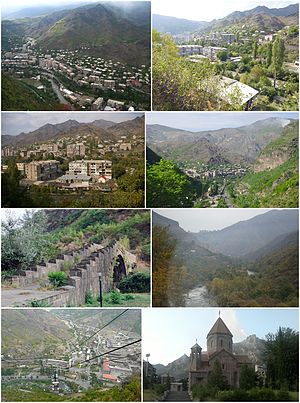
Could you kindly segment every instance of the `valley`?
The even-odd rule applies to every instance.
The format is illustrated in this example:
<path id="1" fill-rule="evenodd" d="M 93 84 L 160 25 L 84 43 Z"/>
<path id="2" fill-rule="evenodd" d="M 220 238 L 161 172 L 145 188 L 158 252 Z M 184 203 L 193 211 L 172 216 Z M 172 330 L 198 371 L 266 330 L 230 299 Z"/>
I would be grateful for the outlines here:
<path id="1" fill-rule="evenodd" d="M 112 396 L 117 395 L 126 401 L 127 384 L 131 385 L 132 394 L 130 398 L 134 401 L 138 396 L 138 388 L 140 373 L 140 312 L 124 310 L 97 311 L 93 310 L 77 311 L 72 309 L 51 311 L 41 310 L 2 310 L 2 399 L 9 401 L 79 401 L 83 398 L 87 401 L 95 401 L 97 398 L 108 402 Z"/>
<path id="2" fill-rule="evenodd" d="M 222 229 L 210 230 L 200 230 L 198 233 L 184 230 L 179 223 L 165 216 L 176 216 L 181 223 L 188 218 L 194 222 L 199 222 L 198 229 L 205 214 L 199 210 L 184 210 L 184 220 L 179 210 L 154 210 L 153 218 L 153 306 L 297 306 L 298 292 L 298 212 L 295 208 L 291 210 L 270 210 L 261 212 L 255 209 L 256 215 L 250 219 L 245 219 Z M 230 213 L 220 209 L 215 217 L 210 211 L 206 213 L 206 219 L 213 223 L 221 222 Z"/>
<path id="3" fill-rule="evenodd" d="M 265 117 L 249 125 L 213 130 L 199 130 L 202 123 L 208 124 L 206 119 L 196 113 L 193 118 L 195 122 L 195 131 L 189 131 L 163 125 L 155 124 L 151 125 L 148 118 L 147 133 L 147 207 L 208 207 L 212 208 L 221 207 L 298 207 L 298 130 L 299 124 L 296 115 L 292 115 L 292 120 L 286 117 Z M 176 198 L 170 196 L 172 189 L 160 184 L 162 175 L 167 171 L 166 165 L 171 173 L 177 173 L 178 187 Z M 157 157 L 150 156 L 150 151 L 154 152 Z M 219 128 L 223 124 L 220 118 Z"/>
<path id="4" fill-rule="evenodd" d="M 31 18 L 2 20 L 2 68 L 3 80 L 2 84 L 3 94 L 2 102 L 4 110 L 83 110 L 94 111 L 103 110 L 108 111 L 125 110 L 148 110 L 150 102 L 150 3 L 128 3 L 125 7 L 120 3 L 109 4 L 105 3 L 91 4 L 79 7 L 74 6 L 63 10 Z M 28 95 L 21 104 L 16 96 L 18 92 Z M 133 17 L 132 12 L 136 14 L 138 18 Z"/>

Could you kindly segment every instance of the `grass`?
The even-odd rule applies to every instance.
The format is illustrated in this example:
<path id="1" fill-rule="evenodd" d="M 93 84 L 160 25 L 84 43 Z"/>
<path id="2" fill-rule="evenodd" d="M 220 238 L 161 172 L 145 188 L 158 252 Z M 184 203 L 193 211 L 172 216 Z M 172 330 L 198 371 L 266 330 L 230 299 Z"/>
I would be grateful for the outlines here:
<path id="1" fill-rule="evenodd" d="M 103 294 L 103 307 L 115 307 L 113 306 L 122 307 L 150 307 L 150 293 L 117 293 L 113 291 L 111 292 Z M 99 307 L 99 297 L 92 296 L 88 295 L 86 299 L 86 303 L 85 306 L 90 307 Z"/>

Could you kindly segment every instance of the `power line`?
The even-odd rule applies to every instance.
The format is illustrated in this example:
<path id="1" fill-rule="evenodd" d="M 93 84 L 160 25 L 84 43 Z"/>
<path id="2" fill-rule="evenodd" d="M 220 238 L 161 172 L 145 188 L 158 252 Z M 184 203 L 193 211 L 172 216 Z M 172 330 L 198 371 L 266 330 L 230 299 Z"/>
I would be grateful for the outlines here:
<path id="1" fill-rule="evenodd" d="M 83 345 L 85 342 L 89 340 L 102 330 L 109 325 L 115 320 L 117 319 L 128 311 L 129 310 L 128 308 L 126 309 L 110 321 L 103 326 L 93 334 L 86 339 L 81 342 L 78 343 L 79 346 Z M 77 351 L 75 350 L 70 353 Z"/>
<path id="2" fill-rule="evenodd" d="M 93 334 L 86 339 L 79 343 L 77 344 L 80 346 L 93 337 L 98 333 L 101 331 L 115 320 L 119 318 L 122 315 L 126 313 L 129 309 L 128 307 L 127 309 L 126 309 L 103 326 Z M 44 356 L 44 357 L 27 358 L 17 359 L 7 359 L 3 358 L 2 360 L 7 362 L 12 361 L 26 361 L 52 359 L 56 359 L 54 358 L 49 358 Z M 74 350 L 67 354 L 71 354 L 77 350 Z"/>
<path id="3" fill-rule="evenodd" d="M 141 342 L 142 339 L 139 339 L 137 340 L 127 344 L 113 349 L 101 354 L 94 357 L 80 362 L 75 365 L 80 365 L 86 362 L 89 362 L 105 355 L 109 354 L 113 352 L 124 348 L 137 343 L 140 342 Z M 69 369 L 74 365 L 72 365 L 68 368 L 65 369 Z"/>

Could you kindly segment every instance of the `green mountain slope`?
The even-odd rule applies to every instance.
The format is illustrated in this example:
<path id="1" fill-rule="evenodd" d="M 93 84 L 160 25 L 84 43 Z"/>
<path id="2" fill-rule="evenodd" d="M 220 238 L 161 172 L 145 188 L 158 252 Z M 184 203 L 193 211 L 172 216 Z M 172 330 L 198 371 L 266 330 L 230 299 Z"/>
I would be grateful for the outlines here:
<path id="1" fill-rule="evenodd" d="M 298 183 L 299 179 L 298 166 L 298 157 L 299 153 L 298 146 L 298 140 L 299 122 L 293 122 L 284 128 L 283 134 L 278 138 L 265 147 L 256 160 L 253 171 L 249 173 L 239 181 L 228 188 L 235 206 L 240 207 L 298 207 Z"/>
<path id="2" fill-rule="evenodd" d="M 54 348 L 58 356 L 66 350 L 66 340 L 71 338 L 72 334 L 70 330 L 64 322 L 45 310 L 36 310 L 2 310 L 2 354 L 9 355 L 14 358 L 31 357 L 36 357 L 41 354 L 50 353 Z"/>
<path id="3" fill-rule="evenodd" d="M 18 38 L 25 35 L 31 36 L 37 40 L 37 44 L 42 50 L 57 49 L 65 49 L 69 50 L 80 49 L 80 54 L 106 58 L 110 58 L 130 64 L 149 64 L 150 60 L 150 9 L 148 3 L 135 5 L 128 2 L 126 10 L 115 3 L 111 5 L 105 2 L 76 8 L 72 10 L 66 10 L 55 12 L 46 16 L 12 21 L 3 21 L 3 42 L 8 43 L 10 36 L 14 35 Z M 138 20 L 131 16 L 137 11 Z"/>
<path id="4" fill-rule="evenodd" d="M 24 82 L 15 78 L 10 75 L 4 73 L 2 76 L 2 95 L 1 99 L 2 103 L 2 110 L 10 111 L 14 111 L 19 110 L 19 111 L 28 110 L 36 111 L 37 110 L 57 110 L 58 106 L 58 101 L 57 103 L 49 99 L 45 93 L 39 92 L 39 90 L 35 89 Z"/>

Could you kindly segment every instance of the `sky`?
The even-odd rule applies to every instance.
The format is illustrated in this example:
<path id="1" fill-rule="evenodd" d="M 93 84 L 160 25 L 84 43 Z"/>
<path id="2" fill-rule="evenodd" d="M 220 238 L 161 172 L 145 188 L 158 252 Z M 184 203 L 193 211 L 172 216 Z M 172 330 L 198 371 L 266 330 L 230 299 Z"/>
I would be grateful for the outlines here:
<path id="1" fill-rule="evenodd" d="M 279 326 L 284 327 L 289 327 L 297 331 L 299 326 L 299 319 L 297 309 L 267 309 L 257 308 L 247 309 L 241 308 L 237 309 L 223 308 L 207 308 L 203 309 L 199 308 L 154 308 L 143 310 L 142 320 L 143 330 L 143 359 L 150 352 L 149 362 L 153 364 L 161 363 L 165 365 L 185 354 L 189 355 L 191 347 L 195 344 L 196 340 L 205 352 L 206 350 L 206 336 L 209 331 L 217 319 L 220 309 L 220 315 L 233 335 L 233 342 L 240 342 L 250 335 L 256 334 L 259 338 L 264 338 L 267 333 L 276 333 Z"/>
<path id="2" fill-rule="evenodd" d="M 6 219 L 10 216 L 16 219 L 21 219 L 24 215 L 26 211 L 35 211 L 42 210 L 39 208 L 32 209 L 14 208 L 1 208 L 1 214 L 0 212 L 1 221 L 6 221 Z"/>
<path id="3" fill-rule="evenodd" d="M 17 135 L 23 132 L 29 132 L 35 130 L 48 123 L 53 124 L 61 123 L 71 119 L 86 123 L 101 119 L 112 121 L 118 123 L 123 121 L 130 120 L 143 115 L 142 113 L 122 112 L 115 113 L 95 112 L 59 112 L 55 113 L 33 112 L 25 112 L 9 113 L 2 113 L 1 125 L 2 127 L 2 135 Z"/>
<path id="4" fill-rule="evenodd" d="M 147 114 L 146 119 L 147 125 L 158 124 L 189 131 L 198 131 L 215 130 L 223 128 L 228 128 L 239 127 L 253 123 L 260 120 L 274 117 L 288 119 L 298 119 L 298 112 L 268 113 L 261 113 L 251 112 L 250 114 L 237 112 L 160 112 L 152 112 L 151 114 Z"/>
<path id="5" fill-rule="evenodd" d="M 78 6 L 90 3 L 98 3 L 102 1 L 110 1 L 108 0 L 11 0 L 8 2 L 3 2 L 1 7 L 4 13 L 6 14 L 20 10 L 30 7 L 37 6 L 39 7 L 44 6 L 62 6 L 70 4 L 73 5 Z M 129 0 L 116 0 L 124 2 Z M 140 0 L 143 1 L 149 1 L 147 0 Z"/>
<path id="6" fill-rule="evenodd" d="M 257 215 L 265 213 L 272 209 L 265 209 L 261 208 L 257 209 L 252 208 L 252 209 L 243 208 L 241 209 L 153 209 L 156 213 L 179 222 L 180 227 L 187 231 L 193 232 L 197 232 L 200 230 L 210 230 L 221 229 L 238 222 L 249 219 Z"/>
<path id="7" fill-rule="evenodd" d="M 187 0 L 183 1 L 179 0 L 152 0 L 152 11 L 154 14 L 158 14 L 199 21 L 210 21 L 214 19 L 222 18 L 235 11 L 243 11 L 252 9 L 260 5 L 266 6 L 270 8 L 281 8 L 298 2 L 295 0 Z"/>

